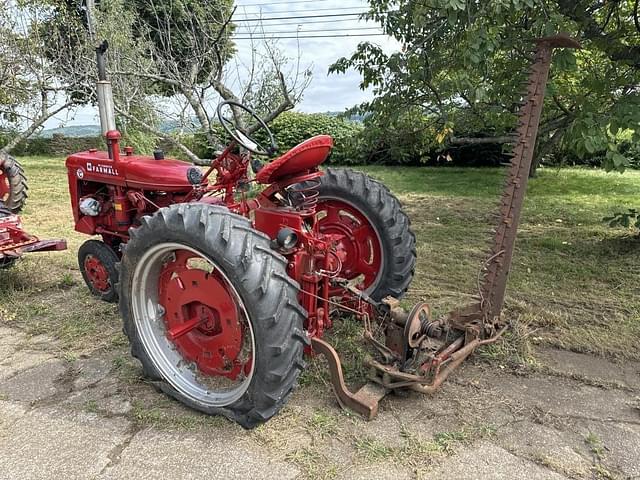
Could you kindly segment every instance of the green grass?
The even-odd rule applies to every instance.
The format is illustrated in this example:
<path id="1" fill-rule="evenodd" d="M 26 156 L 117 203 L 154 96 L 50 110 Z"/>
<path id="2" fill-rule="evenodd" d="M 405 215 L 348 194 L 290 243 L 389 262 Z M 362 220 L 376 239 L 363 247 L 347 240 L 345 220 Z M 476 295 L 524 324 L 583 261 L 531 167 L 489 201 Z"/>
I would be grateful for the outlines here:
<path id="1" fill-rule="evenodd" d="M 538 177 L 530 181 L 507 291 L 507 317 L 527 326 L 529 339 L 579 351 L 640 359 L 640 351 L 636 340 L 640 334 L 640 299 L 637 294 L 637 275 L 640 268 L 640 241 L 632 230 L 611 229 L 600 220 L 615 210 L 640 205 L 640 171 L 629 171 L 623 174 L 613 174 L 591 169 L 541 169 Z M 418 267 L 409 296 L 412 301 L 423 299 L 431 303 L 438 313 L 469 301 L 465 294 L 475 294 L 477 273 L 486 246 L 500 188 L 502 173 L 496 169 L 391 168 L 375 166 L 362 169 L 386 184 L 399 195 L 412 219 L 412 224 L 418 239 Z"/>
<path id="2" fill-rule="evenodd" d="M 28 157 L 19 159 L 26 171 L 29 187 L 29 199 L 22 216 L 26 230 L 42 238 L 66 238 L 69 247 L 67 251 L 30 254 L 10 270 L 0 272 L 0 304 L 9 314 L 4 316 L 5 322 L 22 328 L 31 334 L 48 334 L 59 340 L 60 348 L 66 353 L 72 352 L 81 353 L 101 348 L 109 349 L 118 344 L 122 344 L 121 324 L 116 305 L 99 302 L 89 294 L 80 274 L 76 258 L 78 247 L 89 237 L 74 232 L 72 214 L 68 192 L 66 172 L 63 158 Z"/>
<path id="3" fill-rule="evenodd" d="M 640 206 L 640 172 L 630 171 L 623 174 L 608 174 L 599 170 L 573 169 L 544 169 L 530 183 L 507 292 L 507 316 L 526 328 L 518 330 L 517 337 L 580 351 L 630 358 L 640 358 L 637 340 L 640 336 L 640 298 L 637 294 L 637 275 L 640 268 L 640 240 L 629 230 L 607 228 L 600 220 L 615 210 Z M 69 243 L 69 251 L 29 255 L 13 269 L 0 273 L 0 303 L 6 323 L 16 325 L 33 334 L 47 333 L 59 339 L 63 350 L 77 352 L 122 345 L 121 324 L 116 306 L 97 301 L 88 294 L 79 273 L 76 258 L 77 248 L 88 237 L 74 233 L 63 158 L 21 158 L 29 178 L 30 196 L 23 218 L 28 229 L 42 237 L 65 237 Z M 477 274 L 492 224 L 501 182 L 501 172 L 496 169 L 425 168 L 372 166 L 361 168 L 387 185 L 399 196 L 411 218 L 418 241 L 417 273 L 406 301 L 427 300 L 437 314 L 466 303 L 475 292 Z M 356 369 L 347 373 L 349 380 L 362 374 L 356 365 L 364 353 L 359 331 L 346 322 L 334 335 L 334 341 L 343 343 Z"/>

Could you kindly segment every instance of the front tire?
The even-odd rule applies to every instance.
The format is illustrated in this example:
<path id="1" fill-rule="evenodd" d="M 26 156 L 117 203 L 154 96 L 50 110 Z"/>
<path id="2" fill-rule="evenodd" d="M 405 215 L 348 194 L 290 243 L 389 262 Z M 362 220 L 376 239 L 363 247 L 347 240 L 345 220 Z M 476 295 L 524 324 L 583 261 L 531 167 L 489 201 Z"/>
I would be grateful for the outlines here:
<path id="1" fill-rule="evenodd" d="M 161 390 L 194 409 L 210 414 L 221 414 L 250 429 L 269 419 L 281 409 L 296 385 L 298 375 L 304 366 L 303 349 L 309 343 L 302 326 L 307 314 L 298 303 L 299 285 L 287 275 L 285 259 L 271 250 L 268 237 L 252 228 L 248 220 L 221 207 L 201 204 L 181 204 L 161 209 L 151 217 L 144 217 L 140 227 L 130 230 L 130 239 L 124 250 L 120 272 L 120 308 L 133 356 L 141 361 L 145 373 Z"/>
<path id="2" fill-rule="evenodd" d="M 97 297 L 106 302 L 113 303 L 118 302 L 118 294 L 117 290 L 118 278 L 118 274 L 116 266 L 119 261 L 119 257 L 113 249 L 103 242 L 96 240 L 88 240 L 81 245 L 78 251 L 78 262 L 80 270 L 84 280 L 92 295 Z"/>
<path id="3" fill-rule="evenodd" d="M 416 257 L 416 242 L 414 233 L 410 230 L 410 220 L 403 210 L 399 201 L 386 186 L 363 173 L 349 169 L 328 168 L 320 180 L 317 208 L 320 232 L 327 233 L 345 234 L 344 245 L 349 255 L 343 265 L 340 276 L 350 280 L 363 275 L 362 286 L 369 296 L 378 301 L 388 296 L 403 298 L 414 276 Z"/>

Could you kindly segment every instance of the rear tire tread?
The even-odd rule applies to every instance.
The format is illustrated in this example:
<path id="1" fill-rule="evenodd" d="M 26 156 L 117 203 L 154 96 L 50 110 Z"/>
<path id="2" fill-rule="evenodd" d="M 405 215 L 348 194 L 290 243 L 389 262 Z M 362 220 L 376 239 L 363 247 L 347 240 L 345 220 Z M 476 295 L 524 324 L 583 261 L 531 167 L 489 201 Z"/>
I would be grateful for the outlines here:
<path id="1" fill-rule="evenodd" d="M 252 428 L 269 419 L 282 408 L 296 384 L 302 365 L 303 350 L 306 344 L 303 323 L 306 313 L 297 302 L 299 285 L 286 275 L 286 259 L 270 249 L 269 237 L 253 229 L 247 219 L 230 212 L 224 207 L 200 204 L 181 204 L 161 209 L 149 218 L 147 226 L 135 229 L 123 258 L 120 308 L 124 321 L 125 332 L 130 339 L 132 355 L 141 361 L 145 374 L 158 382 L 163 391 L 191 407 L 206 413 L 224 415 L 246 428 Z M 263 360 L 256 360 L 253 377 L 247 391 L 242 397 L 230 405 L 219 407 L 204 405 L 182 395 L 163 379 L 146 352 L 137 332 L 130 306 L 130 285 L 136 261 L 151 245 L 170 241 L 185 244 L 209 256 L 223 269 L 238 291 L 252 320 L 257 355 Z"/>
<path id="2" fill-rule="evenodd" d="M 25 206 L 28 196 L 28 189 L 27 180 L 22 165 L 13 157 L 9 155 L 6 155 L 3 162 L 0 156 L 0 164 L 2 169 L 8 178 L 10 186 L 9 196 L 4 205 L 15 214 L 19 213 Z"/>

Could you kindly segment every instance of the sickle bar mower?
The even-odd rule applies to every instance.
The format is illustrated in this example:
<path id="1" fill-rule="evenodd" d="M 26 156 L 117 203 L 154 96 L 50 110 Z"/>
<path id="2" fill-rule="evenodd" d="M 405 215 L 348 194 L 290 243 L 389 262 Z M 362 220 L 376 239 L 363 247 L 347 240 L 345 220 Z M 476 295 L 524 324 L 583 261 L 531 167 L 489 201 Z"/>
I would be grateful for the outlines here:
<path id="1" fill-rule="evenodd" d="M 385 343 L 376 340 L 370 323 L 365 316 L 365 336 L 375 348 L 381 360 L 370 359 L 366 362 L 370 368 L 370 381 L 355 394 L 349 391 L 344 384 L 339 357 L 331 346 L 319 338 L 312 338 L 313 348 L 326 356 L 330 365 L 335 393 L 340 403 L 370 419 L 376 415 L 379 400 L 394 389 L 409 389 L 423 393 L 433 393 L 459 365 L 480 346 L 492 343 L 498 340 L 507 327 L 501 315 L 509 272 L 544 100 L 544 94 L 554 48 L 581 48 L 576 41 L 563 34 L 536 40 L 535 60 L 530 71 L 525 98 L 518 115 L 519 119 L 512 157 L 499 206 L 498 222 L 492 243 L 481 271 L 482 280 L 479 285 L 479 302 L 455 310 L 436 320 L 431 320 L 427 304 L 418 304 L 408 314 L 398 306 L 398 300 L 388 297 L 378 306 L 385 332 Z"/>

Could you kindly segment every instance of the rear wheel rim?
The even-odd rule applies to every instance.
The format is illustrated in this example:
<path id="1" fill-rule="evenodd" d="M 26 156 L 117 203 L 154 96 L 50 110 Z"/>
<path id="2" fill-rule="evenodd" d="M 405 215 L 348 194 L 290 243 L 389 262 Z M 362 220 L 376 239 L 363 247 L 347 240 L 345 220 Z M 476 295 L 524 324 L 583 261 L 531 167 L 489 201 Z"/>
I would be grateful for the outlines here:
<path id="1" fill-rule="evenodd" d="M 0 201 L 5 202 L 9 199 L 11 190 L 10 180 L 3 167 L 0 166 Z"/>
<path id="2" fill-rule="evenodd" d="M 365 292 L 370 293 L 374 291 L 381 279 L 384 262 L 384 255 L 380 235 L 367 215 L 354 205 L 342 199 L 329 197 L 323 197 L 318 200 L 316 211 L 319 219 L 318 224 L 320 232 L 324 234 L 340 234 L 344 236 L 339 245 L 347 252 L 347 259 L 343 261 L 340 276 L 349 280 L 358 277 L 361 273 L 364 277 L 362 282 Z"/>
<path id="3" fill-rule="evenodd" d="M 150 248 L 137 263 L 133 274 L 131 304 L 135 323 L 141 340 L 154 365 L 166 381 L 180 393 L 205 406 L 218 407 L 229 405 L 242 397 L 250 385 L 255 369 L 255 337 L 244 302 L 227 276 L 214 261 L 191 247 L 175 243 L 163 243 Z"/>

